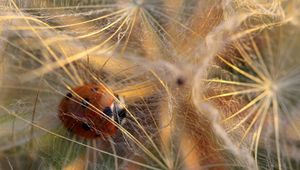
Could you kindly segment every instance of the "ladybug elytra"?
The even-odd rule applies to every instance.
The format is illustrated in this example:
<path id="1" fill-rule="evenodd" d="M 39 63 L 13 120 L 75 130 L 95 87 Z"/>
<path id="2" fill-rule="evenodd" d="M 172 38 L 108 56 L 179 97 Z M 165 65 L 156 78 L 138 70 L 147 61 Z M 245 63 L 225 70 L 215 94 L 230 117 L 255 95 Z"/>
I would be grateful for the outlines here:
<path id="1" fill-rule="evenodd" d="M 113 96 L 109 92 L 102 84 L 89 84 L 81 86 L 72 89 L 72 93 L 67 93 L 60 103 L 59 108 L 59 117 L 65 127 L 72 132 L 77 135 L 86 138 L 97 138 L 103 136 L 110 136 L 116 133 L 117 128 L 112 121 L 120 124 L 126 116 L 126 111 L 120 104 L 115 101 Z M 124 101 L 118 96 L 116 96 L 122 104 Z"/>

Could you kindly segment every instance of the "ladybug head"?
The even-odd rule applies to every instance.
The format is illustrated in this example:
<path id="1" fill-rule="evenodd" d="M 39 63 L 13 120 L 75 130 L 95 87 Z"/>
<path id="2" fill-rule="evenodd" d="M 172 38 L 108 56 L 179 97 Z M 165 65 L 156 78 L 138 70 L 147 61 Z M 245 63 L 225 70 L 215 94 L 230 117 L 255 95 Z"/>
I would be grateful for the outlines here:
<path id="1" fill-rule="evenodd" d="M 113 117 L 115 121 L 119 124 L 121 124 L 121 125 L 125 123 L 125 119 L 127 114 L 126 108 L 125 110 L 124 105 L 125 103 L 123 98 L 117 95 L 115 96 L 118 98 L 118 102 L 114 102 L 113 105 Z"/>

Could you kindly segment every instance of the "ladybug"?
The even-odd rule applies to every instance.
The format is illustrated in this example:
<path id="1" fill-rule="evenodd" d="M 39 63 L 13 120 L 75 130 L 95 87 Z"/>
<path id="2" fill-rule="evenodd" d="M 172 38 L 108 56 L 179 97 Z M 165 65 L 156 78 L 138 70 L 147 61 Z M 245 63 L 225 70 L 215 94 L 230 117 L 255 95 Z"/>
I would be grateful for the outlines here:
<path id="1" fill-rule="evenodd" d="M 75 134 L 84 138 L 90 139 L 105 136 L 111 136 L 116 133 L 117 127 L 111 122 L 113 121 L 119 124 L 123 123 L 125 119 L 126 115 L 126 110 L 122 107 L 120 103 L 124 103 L 123 99 L 116 95 L 119 100 L 118 102 L 114 100 L 114 98 L 105 87 L 101 84 L 87 84 L 73 89 L 72 88 L 72 92 L 67 93 L 65 97 L 60 102 L 58 111 L 60 111 L 58 115 L 63 124 L 67 129 Z"/>

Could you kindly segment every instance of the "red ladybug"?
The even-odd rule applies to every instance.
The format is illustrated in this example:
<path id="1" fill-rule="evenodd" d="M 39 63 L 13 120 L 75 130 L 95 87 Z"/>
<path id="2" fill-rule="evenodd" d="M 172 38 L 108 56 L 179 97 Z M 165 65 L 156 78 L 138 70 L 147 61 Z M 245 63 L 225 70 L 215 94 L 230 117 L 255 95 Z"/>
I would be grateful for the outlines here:
<path id="1" fill-rule="evenodd" d="M 118 102 L 114 101 L 114 98 L 102 84 L 88 84 L 72 89 L 72 92 L 66 94 L 65 98 L 63 98 L 59 106 L 59 117 L 62 122 L 66 128 L 75 134 L 85 138 L 97 138 L 103 136 L 110 136 L 116 133 L 117 128 L 111 121 L 113 121 L 117 123 L 121 123 L 126 116 L 126 111 Z"/>

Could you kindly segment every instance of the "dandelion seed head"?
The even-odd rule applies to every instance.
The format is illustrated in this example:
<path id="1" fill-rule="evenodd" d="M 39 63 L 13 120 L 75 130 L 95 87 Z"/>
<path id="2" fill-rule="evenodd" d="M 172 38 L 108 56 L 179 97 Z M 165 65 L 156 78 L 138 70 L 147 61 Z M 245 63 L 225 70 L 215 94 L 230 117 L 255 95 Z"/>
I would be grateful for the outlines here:
<path id="1" fill-rule="evenodd" d="M 290 118 L 296 116 L 292 114 L 293 110 L 298 106 L 296 97 L 300 94 L 293 90 L 293 95 L 288 91 L 296 88 L 298 80 L 296 72 L 299 68 L 298 59 L 292 54 L 295 46 L 287 50 L 285 45 L 288 41 L 288 36 L 282 36 L 271 40 L 270 36 L 280 32 L 281 29 L 289 28 L 289 26 L 280 26 L 267 31 L 259 35 L 255 35 L 256 38 L 250 37 L 250 43 L 243 41 L 236 44 L 237 52 L 230 57 L 223 55 L 218 56 L 221 62 L 217 62 L 216 67 L 211 68 L 215 70 L 215 74 L 208 75 L 208 80 L 204 80 L 208 83 L 210 89 L 206 92 L 207 96 L 205 100 L 213 101 L 216 107 L 223 111 L 224 117 L 220 121 L 234 139 L 239 136 L 235 134 L 240 134 L 241 138 L 238 142 L 239 147 L 248 141 L 254 152 L 256 163 L 258 162 L 259 148 L 265 146 L 273 149 L 267 150 L 273 153 L 277 159 L 275 164 L 280 167 L 284 167 L 282 155 L 287 152 L 281 147 L 285 145 L 284 129 L 294 123 Z M 236 105 L 230 105 L 231 101 L 235 101 Z M 221 102 L 228 103 L 220 107 Z M 220 67 L 226 68 L 220 71 Z M 216 86 L 221 89 L 215 89 Z M 286 59 L 284 63 L 283 58 Z"/>
<path id="2" fill-rule="evenodd" d="M 10 1 L 0 19 L 0 24 L 7 25 L 1 39 L 4 45 L 0 51 L 2 55 L 0 64 L 5 63 L 4 70 L 0 71 L 0 87 L 4 94 L 0 96 L 1 118 L 5 130 L 0 132 L 0 136 L 6 139 L 0 142 L 0 152 L 12 152 L 18 163 L 21 156 L 16 147 L 25 148 L 25 154 L 32 152 L 39 156 L 31 158 L 33 162 L 43 158 L 41 167 L 59 169 L 75 165 L 78 160 L 88 169 L 203 169 L 207 168 L 226 169 L 233 167 L 248 167 L 255 170 L 258 161 L 263 155 L 259 148 L 265 149 L 269 155 L 275 156 L 277 160 L 268 158 L 266 166 L 270 166 L 276 162 L 278 167 L 286 167 L 282 160 L 291 157 L 285 147 L 289 146 L 288 134 L 297 140 L 297 127 L 296 123 L 299 93 L 299 72 L 295 38 L 281 39 L 289 37 L 275 30 L 287 23 L 283 2 L 278 0 L 268 1 L 200 1 L 194 0 L 170 1 L 152 0 L 82 1 Z M 94 140 L 82 139 L 63 126 L 58 118 L 57 108 L 62 99 L 70 96 L 72 89 L 91 83 L 103 85 L 119 106 L 126 111 L 127 121 L 121 125 L 116 123 L 117 132 L 108 138 L 104 136 Z M 81 128 L 89 131 L 94 127 L 79 119 Z M 79 100 L 85 108 L 92 107 L 90 100 Z M 284 128 L 292 128 L 295 133 L 285 134 Z M 287 45 L 290 39 L 295 40 L 292 46 Z M 123 96 L 124 101 L 115 95 Z M 292 117 L 293 121 L 289 120 L 288 116 Z M 110 114 L 106 109 L 105 113 Z"/>

